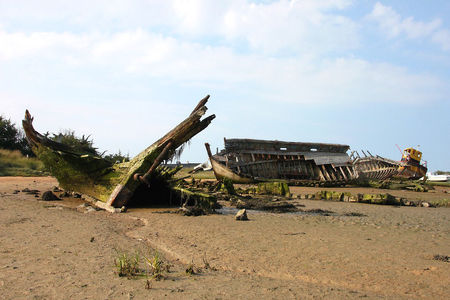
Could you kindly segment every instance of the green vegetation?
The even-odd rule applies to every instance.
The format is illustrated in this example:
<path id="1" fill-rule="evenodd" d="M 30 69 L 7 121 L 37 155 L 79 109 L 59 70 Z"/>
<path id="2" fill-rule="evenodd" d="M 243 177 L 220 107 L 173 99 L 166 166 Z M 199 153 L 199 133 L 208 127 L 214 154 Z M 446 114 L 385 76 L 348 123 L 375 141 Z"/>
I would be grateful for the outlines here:
<path id="1" fill-rule="evenodd" d="M 184 168 L 184 166 L 176 175 L 175 177 L 178 178 L 182 178 L 188 176 L 190 176 L 196 179 L 216 179 L 213 171 L 212 170 L 208 171 L 202 171 L 195 173 L 190 173 L 193 169 L 192 167 L 188 168 Z"/>
<path id="2" fill-rule="evenodd" d="M 448 182 L 431 182 L 427 181 L 426 184 L 430 186 L 437 186 L 450 187 L 450 182 L 446 181 Z"/>
<path id="3" fill-rule="evenodd" d="M 428 203 L 431 207 L 450 207 L 450 198 L 439 199 L 435 200 L 431 199 L 425 201 L 419 200 L 411 200 L 403 198 L 397 197 L 387 193 L 376 194 L 364 193 L 352 194 L 348 192 L 340 192 L 323 190 L 311 195 L 305 195 L 304 198 L 306 199 L 323 200 L 334 201 L 355 202 L 372 204 L 391 205 L 395 205 L 400 206 L 404 205 L 409 206 L 421 206 L 424 202 Z"/>
<path id="4" fill-rule="evenodd" d="M 160 255 L 156 250 L 153 254 L 150 251 L 148 256 L 142 255 L 137 251 L 131 254 L 125 251 L 120 251 L 116 249 L 115 251 L 116 253 L 114 259 L 114 265 L 116 269 L 116 274 L 120 277 L 134 278 L 145 277 L 149 279 L 159 280 L 164 278 L 163 271 L 169 271 L 169 267 L 165 264 Z M 142 262 L 145 262 L 144 266 L 142 266 Z"/>
<path id="5" fill-rule="evenodd" d="M 445 198 L 447 199 L 432 200 L 426 201 L 432 205 L 430 206 L 439 207 L 450 207 L 450 198 Z"/>
<path id="6" fill-rule="evenodd" d="M 116 268 L 116 272 L 119 277 L 126 277 L 130 278 L 142 275 L 143 271 L 139 268 L 140 256 L 137 252 L 133 255 L 128 254 L 130 253 L 117 251 L 116 249 L 116 258 L 114 259 L 114 263 Z"/>
<path id="7" fill-rule="evenodd" d="M 74 130 L 67 129 L 62 131 L 57 134 L 53 134 L 53 137 L 50 137 L 50 139 L 56 142 L 61 143 L 67 145 L 72 148 L 74 152 L 78 153 L 89 154 L 95 156 L 104 158 L 109 161 L 113 163 L 119 162 L 126 162 L 130 160 L 129 154 L 125 155 L 120 152 L 120 149 L 118 153 L 105 155 L 105 152 L 101 153 L 97 151 L 97 148 L 93 145 L 94 143 L 92 139 L 89 139 L 90 135 L 87 136 L 83 135 L 80 137 L 76 137 Z"/>
<path id="8" fill-rule="evenodd" d="M 27 157 L 22 154 L 19 150 L 10 150 L 0 149 L 0 176 L 46 176 L 50 174 L 45 171 L 44 165 L 41 161 L 34 157 Z"/>
<path id="9" fill-rule="evenodd" d="M 358 186 L 369 187 L 380 189 L 401 190 L 410 190 L 420 192 L 426 192 L 433 188 L 428 185 L 428 181 L 425 185 L 424 182 L 419 180 L 411 181 L 413 180 L 399 180 L 391 179 L 389 180 L 359 180 L 357 183 Z"/>
<path id="10" fill-rule="evenodd" d="M 230 179 L 226 178 L 224 178 L 221 183 L 220 186 L 220 190 L 230 195 L 237 195 L 237 194 L 234 187 L 233 183 Z"/>
<path id="11" fill-rule="evenodd" d="M 4 117 L 0 115 L 0 176 L 48 176 L 52 170 L 47 169 L 44 163 L 36 158 L 34 153 L 31 148 L 22 129 Z M 93 145 L 93 141 L 89 139 L 89 136 L 85 137 L 84 135 L 80 138 L 76 136 L 74 131 L 68 129 L 56 134 L 49 138 L 54 141 L 68 145 L 76 153 L 80 153 L 89 154 L 93 156 L 103 157 L 112 163 L 129 161 L 129 155 L 123 155 L 120 151 L 116 154 L 104 155 L 104 153 L 99 153 Z M 48 133 L 45 135 L 48 137 Z"/>
<path id="12" fill-rule="evenodd" d="M 401 200 L 389 194 L 359 194 L 358 197 L 358 202 L 363 203 L 375 204 L 390 205 L 400 205 L 402 204 Z"/>
<path id="13" fill-rule="evenodd" d="M 450 175 L 450 171 L 443 171 L 439 170 L 434 173 L 437 175 Z"/>
<path id="14" fill-rule="evenodd" d="M 163 273 L 162 275 L 164 264 L 164 263 L 159 254 L 156 250 L 154 254 L 149 256 L 150 257 L 144 257 L 146 263 L 148 268 L 148 274 L 150 274 L 152 279 L 159 280 L 163 278 Z"/>
<path id="15" fill-rule="evenodd" d="M 0 149 L 15 150 L 19 150 L 23 155 L 34 156 L 34 155 L 27 141 L 24 133 L 21 128 L 16 128 L 15 124 L 11 122 L 11 120 L 4 117 L 0 115 Z"/>

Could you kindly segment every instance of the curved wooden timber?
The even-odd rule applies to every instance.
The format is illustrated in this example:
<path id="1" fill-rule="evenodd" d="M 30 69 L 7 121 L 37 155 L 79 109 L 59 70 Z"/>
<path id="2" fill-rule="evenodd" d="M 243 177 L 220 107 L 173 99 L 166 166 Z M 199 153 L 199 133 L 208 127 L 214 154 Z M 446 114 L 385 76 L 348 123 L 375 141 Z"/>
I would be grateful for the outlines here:
<path id="1" fill-rule="evenodd" d="M 129 201 L 138 187 L 143 184 L 148 185 L 157 172 L 157 168 L 163 161 L 172 158 L 176 153 L 177 149 L 198 133 L 205 129 L 215 117 L 215 114 L 201 120 L 207 109 L 205 105 L 209 98 L 207 94 L 197 105 L 189 116 L 172 130 L 136 156 L 130 162 L 114 163 L 101 157 L 94 151 L 84 151 L 65 144 L 56 142 L 37 132 L 33 126 L 33 119 L 27 109 L 23 123 L 23 127 L 28 140 L 34 152 L 45 165 L 52 175 L 56 177 L 61 187 L 67 190 L 76 191 L 103 202 L 109 207 L 121 207 Z M 156 175 L 170 176 L 172 171 L 166 169 L 163 173 Z"/>
<path id="2" fill-rule="evenodd" d="M 358 174 L 358 179 L 366 179 L 385 180 L 397 175 L 400 164 L 398 161 L 393 160 L 382 157 L 377 155 L 377 156 L 358 157 L 354 160 L 353 164 Z"/>
<path id="3" fill-rule="evenodd" d="M 232 171 L 231 169 L 220 163 L 215 159 L 211 153 L 210 146 L 207 142 L 205 145 L 211 164 L 214 173 L 217 180 L 222 180 L 225 178 L 229 179 L 234 183 L 252 183 L 257 182 L 256 178 L 241 176 Z"/>

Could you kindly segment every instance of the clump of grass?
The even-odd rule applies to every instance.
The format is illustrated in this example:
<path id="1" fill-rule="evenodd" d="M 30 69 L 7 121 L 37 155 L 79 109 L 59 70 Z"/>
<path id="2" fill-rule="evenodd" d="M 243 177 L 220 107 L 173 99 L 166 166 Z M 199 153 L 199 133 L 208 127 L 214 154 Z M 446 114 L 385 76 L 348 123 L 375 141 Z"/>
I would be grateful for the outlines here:
<path id="1" fill-rule="evenodd" d="M 438 254 L 434 255 L 433 259 L 436 260 L 442 261 L 445 262 L 450 262 L 450 257 L 446 255 L 441 255 Z"/>
<path id="2" fill-rule="evenodd" d="M 131 254 L 125 251 L 115 250 L 114 264 L 116 269 L 116 273 L 119 277 L 136 278 L 140 277 L 147 278 L 146 288 L 151 289 L 151 280 L 160 280 L 165 278 L 164 272 L 169 272 L 170 266 L 164 262 L 159 252 L 150 253 L 148 256 L 142 255 L 137 251 Z"/>
<path id="3" fill-rule="evenodd" d="M 150 275 L 152 279 L 159 280 L 160 280 L 165 277 L 162 275 L 163 271 L 164 263 L 159 254 L 156 250 L 154 254 L 149 256 L 150 257 L 144 257 L 148 270 L 147 272 L 147 276 Z"/>
<path id="4" fill-rule="evenodd" d="M 119 277 L 125 277 L 130 278 L 142 275 L 143 273 L 139 267 L 140 261 L 140 256 L 137 252 L 133 255 L 130 255 L 129 253 L 116 250 L 116 256 L 114 260 L 116 271 Z"/>
<path id="5" fill-rule="evenodd" d="M 193 261 L 187 266 L 187 267 L 185 271 L 186 275 L 195 275 L 196 273 L 196 272 L 194 268 L 195 267 Z"/>
<path id="6" fill-rule="evenodd" d="M 209 262 L 206 256 L 206 252 L 203 257 L 202 258 L 202 259 L 204 266 L 205 269 L 211 269 L 210 263 Z"/>
<path id="7" fill-rule="evenodd" d="M 345 216 L 349 216 L 362 217 L 366 217 L 367 215 L 357 212 L 348 212 L 341 215 Z"/>
<path id="8" fill-rule="evenodd" d="M 47 176 L 48 174 L 45 170 L 44 164 L 36 158 L 24 156 L 19 150 L 12 150 L 0 149 L 0 176 Z"/>
<path id="9" fill-rule="evenodd" d="M 432 206 L 437 207 L 450 207 L 450 198 L 446 198 L 444 199 L 432 200 L 428 201 Z"/>

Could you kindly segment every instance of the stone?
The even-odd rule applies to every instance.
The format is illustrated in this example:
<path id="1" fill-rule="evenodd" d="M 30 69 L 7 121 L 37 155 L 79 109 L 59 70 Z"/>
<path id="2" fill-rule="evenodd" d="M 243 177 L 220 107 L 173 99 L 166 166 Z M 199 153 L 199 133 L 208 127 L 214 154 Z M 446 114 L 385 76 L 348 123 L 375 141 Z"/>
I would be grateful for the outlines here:
<path id="1" fill-rule="evenodd" d="M 246 209 L 243 209 L 239 210 L 235 216 L 235 219 L 240 221 L 244 221 L 248 220 L 248 218 L 247 214 Z"/>
<path id="2" fill-rule="evenodd" d="M 55 186 L 53 186 L 52 191 L 55 192 L 61 192 L 62 191 L 59 187 Z"/>
<path id="3" fill-rule="evenodd" d="M 421 205 L 423 207 L 430 207 L 430 204 L 427 202 L 422 202 Z"/>
<path id="4" fill-rule="evenodd" d="M 98 211 L 96 209 L 91 206 L 88 206 L 86 209 L 85 213 L 88 213 Z"/>
<path id="5" fill-rule="evenodd" d="M 52 191 L 47 191 L 42 194 L 42 200 L 46 201 L 50 201 L 59 200 L 61 199 L 55 195 Z"/>

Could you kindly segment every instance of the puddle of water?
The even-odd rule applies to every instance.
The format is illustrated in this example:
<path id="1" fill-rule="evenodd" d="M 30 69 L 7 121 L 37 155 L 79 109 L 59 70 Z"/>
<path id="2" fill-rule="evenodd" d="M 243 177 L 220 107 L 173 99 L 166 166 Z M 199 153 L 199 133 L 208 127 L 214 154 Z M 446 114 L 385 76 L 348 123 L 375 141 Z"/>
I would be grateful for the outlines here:
<path id="1" fill-rule="evenodd" d="M 234 207 L 227 207 L 223 206 L 222 208 L 214 210 L 218 213 L 225 215 L 234 215 L 241 209 L 238 209 Z M 247 213 L 264 213 L 264 211 L 252 210 L 246 209 Z"/>
<path id="2" fill-rule="evenodd" d="M 127 212 L 131 212 L 148 213 L 153 213 L 172 212 L 177 212 L 179 209 L 179 207 L 132 207 L 127 209 Z"/>

